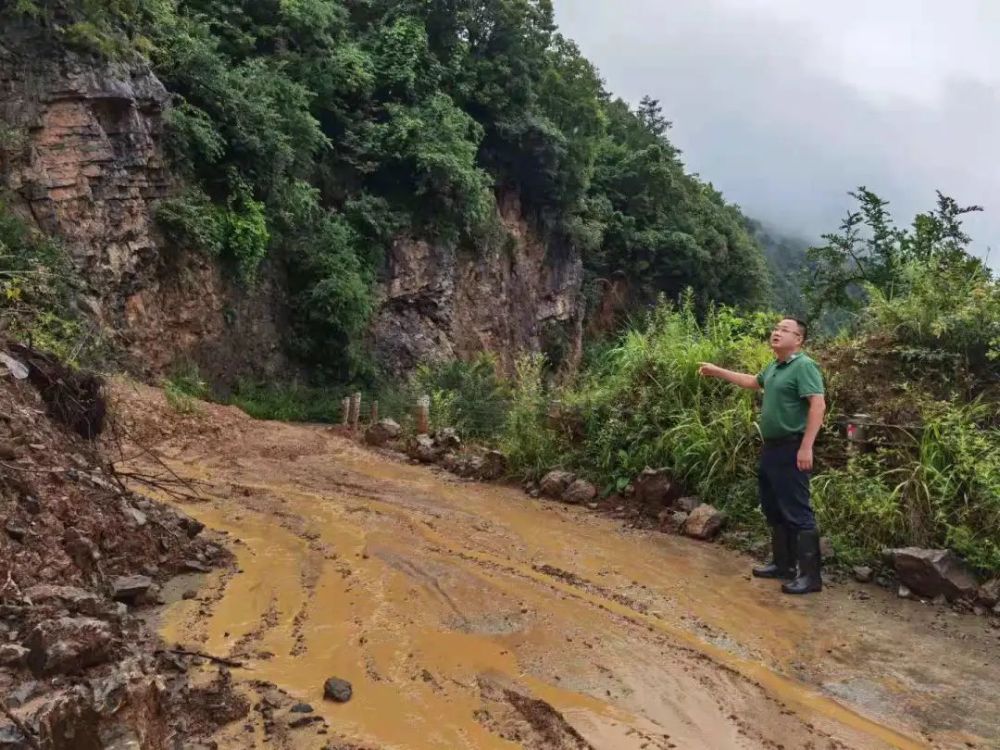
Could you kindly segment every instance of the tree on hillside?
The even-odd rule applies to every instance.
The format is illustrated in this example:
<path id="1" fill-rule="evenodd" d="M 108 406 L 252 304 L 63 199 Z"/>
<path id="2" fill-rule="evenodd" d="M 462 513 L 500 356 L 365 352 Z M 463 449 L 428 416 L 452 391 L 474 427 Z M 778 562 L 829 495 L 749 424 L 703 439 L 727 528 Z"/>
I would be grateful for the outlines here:
<path id="1" fill-rule="evenodd" d="M 982 268 L 982 262 L 968 254 L 970 239 L 962 230 L 962 216 L 983 210 L 978 206 L 961 206 L 953 199 L 938 192 L 936 208 L 916 216 L 910 228 L 896 227 L 888 210 L 889 202 L 863 186 L 848 194 L 858 202 L 857 210 L 848 212 L 838 232 L 823 235 L 826 244 L 812 248 L 808 252 L 812 267 L 806 287 L 811 317 L 817 317 L 830 309 L 859 310 L 866 300 L 865 287 L 875 289 L 888 300 L 908 290 L 906 268 L 914 261 L 939 263 L 950 268 L 961 266 L 972 270 Z"/>

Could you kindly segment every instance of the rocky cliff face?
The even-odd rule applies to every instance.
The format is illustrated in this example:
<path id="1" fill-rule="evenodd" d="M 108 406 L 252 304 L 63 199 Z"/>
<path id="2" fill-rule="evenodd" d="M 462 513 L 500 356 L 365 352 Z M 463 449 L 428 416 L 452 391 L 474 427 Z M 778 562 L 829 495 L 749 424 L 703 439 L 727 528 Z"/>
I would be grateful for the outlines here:
<path id="1" fill-rule="evenodd" d="M 273 266 L 252 292 L 233 284 L 213 260 L 193 251 L 165 247 L 152 218 L 156 201 L 172 193 L 177 187 L 165 164 L 160 146 L 164 112 L 171 98 L 159 80 L 144 65 L 103 63 L 54 46 L 42 38 L 7 29 L 0 45 L 0 123 L 6 135 L 0 139 L 0 184 L 6 203 L 64 242 L 85 284 L 79 300 L 85 314 L 99 324 L 148 376 L 162 374 L 179 361 L 192 360 L 217 384 L 231 383 L 239 374 L 267 375 L 289 367 L 280 344 L 287 331 L 281 270 Z M 524 221 L 516 196 L 506 196 L 497 206 L 507 238 L 474 253 L 402 237 L 390 252 L 378 310 L 370 330 L 376 358 L 392 372 L 402 374 L 423 361 L 471 356 L 483 350 L 496 351 L 508 371 L 520 352 L 545 350 L 569 366 L 579 358 L 582 327 L 582 266 L 577 253 L 548 248 Z"/>
<path id="2" fill-rule="evenodd" d="M 395 243 L 388 260 L 387 278 L 380 288 L 380 307 L 372 328 L 377 358 L 397 374 L 411 369 L 420 362 L 469 357 L 484 350 L 496 352 L 504 369 L 510 372 L 520 353 L 544 351 L 560 365 L 572 367 L 580 360 L 583 323 L 582 262 L 577 252 L 547 247 L 525 220 L 516 195 L 505 195 L 497 204 L 506 239 L 493 246 L 466 252 L 412 238 L 402 238 Z"/>
<path id="3" fill-rule="evenodd" d="M 251 293 L 231 286 L 213 260 L 183 249 L 164 250 L 152 218 L 155 201 L 169 194 L 174 186 L 160 150 L 163 116 L 170 94 L 144 65 L 102 63 L 53 46 L 41 37 L 6 31 L 0 47 L 0 123 L 8 134 L 0 151 L 0 183 L 14 209 L 34 219 L 40 228 L 63 240 L 85 285 L 79 301 L 87 315 L 109 332 L 147 374 L 161 374 L 179 360 L 196 360 L 211 378 L 222 381 L 231 379 L 235 373 L 280 364 L 281 304 L 273 278 Z"/>

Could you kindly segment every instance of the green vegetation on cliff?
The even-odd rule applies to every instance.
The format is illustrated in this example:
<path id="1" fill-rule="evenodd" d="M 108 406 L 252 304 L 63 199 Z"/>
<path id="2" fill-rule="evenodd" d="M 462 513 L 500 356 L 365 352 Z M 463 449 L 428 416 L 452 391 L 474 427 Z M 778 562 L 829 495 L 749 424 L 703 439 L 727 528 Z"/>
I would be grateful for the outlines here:
<path id="1" fill-rule="evenodd" d="M 147 58 L 173 95 L 165 140 L 176 170 L 185 177 L 189 189 L 159 206 L 157 216 L 168 239 L 217 255 L 249 282 L 268 256 L 288 267 L 295 333 L 290 342 L 305 363 L 340 380 L 356 376 L 363 359 L 356 346 L 373 308 L 373 287 L 391 238 L 405 232 L 458 245 L 470 252 L 497 239 L 495 194 L 514 190 L 551 247 L 572 246 L 580 251 L 591 279 L 621 272 L 632 282 L 637 306 L 693 288 L 702 307 L 710 300 L 753 306 L 767 299 L 767 274 L 759 247 L 745 229 L 743 216 L 712 187 L 685 173 L 657 102 L 646 99 L 636 110 L 607 94 L 593 66 L 556 29 L 550 0 L 97 0 L 20 0 L 0 3 L 5 25 L 37 28 L 86 54 L 123 59 Z"/>

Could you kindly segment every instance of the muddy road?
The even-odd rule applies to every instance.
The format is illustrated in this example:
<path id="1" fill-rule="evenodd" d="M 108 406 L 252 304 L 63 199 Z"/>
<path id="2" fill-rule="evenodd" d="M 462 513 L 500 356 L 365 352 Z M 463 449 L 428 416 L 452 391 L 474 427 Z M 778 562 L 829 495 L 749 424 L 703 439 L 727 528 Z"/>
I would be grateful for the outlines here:
<path id="1" fill-rule="evenodd" d="M 673 536 L 622 529 L 620 522 L 571 507 L 530 499 L 515 489 L 471 483 L 365 450 L 324 428 L 251 421 L 228 409 L 206 406 L 197 420 L 215 422 L 215 431 L 177 432 L 155 449 L 176 474 L 197 482 L 204 501 L 183 502 L 183 509 L 227 537 L 238 567 L 176 583 L 158 626 L 165 640 L 243 662 L 232 674 L 249 691 L 270 685 L 293 701 L 307 701 L 324 722 L 287 730 L 287 706 L 276 702 L 268 722 L 237 722 L 218 736 L 220 747 L 476 749 L 855 748 L 1000 747 L 999 635 L 981 620 L 893 597 L 875 588 L 846 583 L 800 600 L 781 596 L 774 583 L 749 579 L 749 559 L 721 548 Z M 343 706 L 322 700 L 323 682 L 332 675 L 351 681 L 355 696 Z M 143 399 L 162 399 L 156 391 L 143 391 Z M 198 584 L 196 598 L 180 592 Z"/>

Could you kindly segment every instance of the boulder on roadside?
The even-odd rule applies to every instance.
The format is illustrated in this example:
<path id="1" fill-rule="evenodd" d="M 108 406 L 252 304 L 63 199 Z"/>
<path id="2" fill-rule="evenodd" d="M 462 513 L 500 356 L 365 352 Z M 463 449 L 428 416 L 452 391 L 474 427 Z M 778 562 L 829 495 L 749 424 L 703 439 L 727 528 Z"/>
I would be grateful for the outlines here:
<path id="1" fill-rule="evenodd" d="M 980 586 L 977 593 L 977 600 L 984 606 L 988 608 L 992 608 L 1000 603 L 1000 578 L 994 578 Z"/>
<path id="2" fill-rule="evenodd" d="M 974 597 L 979 587 L 975 576 L 960 558 L 949 550 L 937 549 L 926 549 L 911 547 L 887 551 L 897 575 L 902 583 L 913 592 L 921 596 L 932 598 L 943 595 L 950 601 Z"/>
<path id="3" fill-rule="evenodd" d="M 667 470 L 646 468 L 633 482 L 636 500 L 651 512 L 671 505 L 681 495 Z"/>
<path id="4" fill-rule="evenodd" d="M 385 417 L 367 428 L 364 435 L 366 443 L 373 446 L 380 447 L 393 440 L 398 439 L 402 432 L 401 426 L 393 420 Z"/>
<path id="5" fill-rule="evenodd" d="M 501 478 L 507 471 L 507 458 L 503 453 L 497 450 L 489 450 L 481 458 L 482 463 L 478 470 L 478 476 L 485 481 L 492 481 Z"/>
<path id="6" fill-rule="evenodd" d="M 35 627 L 28 636 L 25 644 L 28 649 L 27 664 L 36 676 L 56 674 L 72 674 L 92 666 L 103 663 L 111 659 L 118 643 L 111 626 L 105 621 L 84 617 L 62 617 L 44 621 Z"/>
<path id="7" fill-rule="evenodd" d="M 686 535 L 701 540 L 711 540 L 718 534 L 727 519 L 725 513 L 708 504 L 702 504 L 691 512 L 684 524 L 683 530 Z"/>
<path id="8" fill-rule="evenodd" d="M 456 430 L 451 427 L 447 427 L 435 432 L 434 437 L 434 442 L 437 447 L 444 450 L 456 450 L 460 447 L 462 442 Z"/>
<path id="9" fill-rule="evenodd" d="M 569 504 L 586 504 L 593 500 L 597 494 L 596 486 L 582 479 L 578 479 L 566 488 L 562 495 L 562 501 Z"/>
<path id="10" fill-rule="evenodd" d="M 434 463 L 437 459 L 439 454 L 431 437 L 425 434 L 420 434 L 412 438 L 408 446 L 408 455 L 413 458 L 422 463 Z"/>
<path id="11" fill-rule="evenodd" d="M 352 696 L 352 686 L 348 681 L 334 677 L 329 677 L 324 684 L 324 698 L 339 703 L 344 703 L 350 700 Z"/>
<path id="12" fill-rule="evenodd" d="M 561 499 L 566 490 L 576 479 L 576 475 L 568 471 L 558 470 L 553 470 L 544 476 L 540 483 L 540 488 L 542 495 L 555 499 Z"/>

